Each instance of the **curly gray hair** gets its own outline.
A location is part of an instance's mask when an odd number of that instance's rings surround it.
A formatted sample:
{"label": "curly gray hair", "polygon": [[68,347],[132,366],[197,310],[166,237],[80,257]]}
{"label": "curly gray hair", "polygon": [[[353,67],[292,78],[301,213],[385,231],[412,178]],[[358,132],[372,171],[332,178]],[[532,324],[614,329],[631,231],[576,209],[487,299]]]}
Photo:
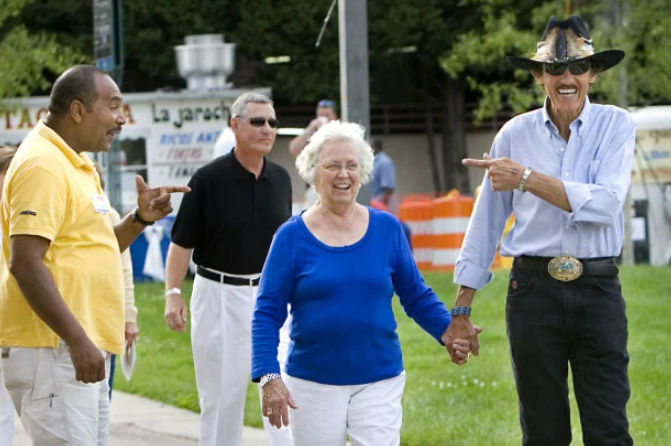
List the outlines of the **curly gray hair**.
{"label": "curly gray hair", "polygon": [[348,140],[354,143],[357,148],[359,153],[358,157],[361,168],[361,183],[365,184],[370,181],[374,160],[374,156],[373,151],[368,142],[364,139],[365,129],[360,124],[343,122],[335,120],[325,124],[311,137],[309,142],[297,158],[295,164],[302,179],[311,186],[314,187],[316,175],[316,165],[322,148],[325,142],[336,139]]}

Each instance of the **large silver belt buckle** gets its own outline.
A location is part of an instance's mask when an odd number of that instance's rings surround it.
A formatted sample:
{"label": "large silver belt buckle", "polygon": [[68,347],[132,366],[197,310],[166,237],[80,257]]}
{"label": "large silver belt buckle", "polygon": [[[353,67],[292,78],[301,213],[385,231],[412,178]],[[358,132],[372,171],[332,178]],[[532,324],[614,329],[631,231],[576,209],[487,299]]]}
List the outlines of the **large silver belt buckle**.
{"label": "large silver belt buckle", "polygon": [[583,271],[583,266],[579,259],[567,255],[563,255],[551,259],[548,264],[548,273],[555,279],[561,281],[572,281],[580,277]]}

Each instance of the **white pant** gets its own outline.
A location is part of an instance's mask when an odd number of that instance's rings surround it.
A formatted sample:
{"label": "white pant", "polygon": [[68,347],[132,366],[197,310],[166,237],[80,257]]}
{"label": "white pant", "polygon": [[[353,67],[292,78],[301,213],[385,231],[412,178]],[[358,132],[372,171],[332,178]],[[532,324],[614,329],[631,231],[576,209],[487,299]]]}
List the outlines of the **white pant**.
{"label": "white pant", "polygon": [[0,445],[13,445],[14,425],[14,407],[11,399],[3,383],[2,370],[0,367]]}
{"label": "white pant", "polygon": [[288,376],[285,382],[298,408],[291,411],[290,416],[294,446],[345,446],[348,433],[353,446],[398,446],[400,442],[400,432],[402,421],[402,409],[401,402],[405,381],[405,372],[396,377],[364,385],[338,386],[321,384]]}
{"label": "white pant", "polygon": [[[104,446],[108,444],[109,430],[109,390],[107,378],[97,383],[87,384],[77,381],[68,346],[62,340],[58,348],[10,348],[9,357],[2,359],[1,367],[4,373],[5,384],[26,432],[34,445],[47,446]],[[106,363],[106,378],[109,372],[109,359]]]}
{"label": "white pant", "polygon": [[[191,312],[191,334],[195,373],[201,411],[200,420],[200,446],[240,446],[242,442],[242,433],[246,392],[251,376],[251,320],[257,291],[257,287],[222,284],[196,275],[194,282],[190,306]],[[279,430],[269,425],[264,417],[264,426],[271,446],[291,446],[291,437],[288,429]],[[286,358],[286,345],[288,341],[287,326],[286,322],[280,334],[281,343],[278,358],[282,367]]]}

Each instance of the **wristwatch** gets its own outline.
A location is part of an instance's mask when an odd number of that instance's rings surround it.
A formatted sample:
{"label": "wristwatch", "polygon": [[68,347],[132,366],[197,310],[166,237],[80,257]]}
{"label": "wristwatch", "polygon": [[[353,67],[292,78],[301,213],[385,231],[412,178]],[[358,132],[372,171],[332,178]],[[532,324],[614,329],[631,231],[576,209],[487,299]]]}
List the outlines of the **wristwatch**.
{"label": "wristwatch", "polygon": [[267,383],[273,380],[281,378],[281,374],[277,373],[271,373],[264,375],[260,378],[260,382],[259,382],[261,387],[265,386]]}
{"label": "wristwatch", "polygon": [[534,170],[530,167],[526,167],[523,173],[523,175],[520,182],[518,186],[518,190],[522,192],[526,192],[526,183],[528,178],[532,172]]}
{"label": "wristwatch", "polygon": [[138,208],[135,208],[135,209],[132,214],[132,218],[133,222],[136,222],[141,224],[145,226],[149,226],[154,224],[156,222],[150,222],[145,220],[140,217]]}

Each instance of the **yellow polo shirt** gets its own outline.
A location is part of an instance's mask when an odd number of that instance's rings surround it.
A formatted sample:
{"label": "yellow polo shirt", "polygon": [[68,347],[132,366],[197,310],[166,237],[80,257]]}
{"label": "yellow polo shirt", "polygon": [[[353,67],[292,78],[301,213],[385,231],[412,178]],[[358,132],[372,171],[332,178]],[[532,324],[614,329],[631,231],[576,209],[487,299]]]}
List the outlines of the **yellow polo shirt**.
{"label": "yellow polo shirt", "polygon": [[104,198],[99,179],[92,162],[86,154],[79,154],[69,147],[56,132],[41,122],[25,138],[11,164],[5,180],[4,196],[0,208],[0,220],[2,227],[2,255],[0,259],[0,346],[37,347],[58,347],[59,338],[31,309],[9,271],[10,237],[17,235],[33,235],[48,239],[51,243],[43,259],[65,303],[97,347],[108,352],[122,353],[124,344],[124,297],[121,259],[118,244],[108,212],[109,206]]}

